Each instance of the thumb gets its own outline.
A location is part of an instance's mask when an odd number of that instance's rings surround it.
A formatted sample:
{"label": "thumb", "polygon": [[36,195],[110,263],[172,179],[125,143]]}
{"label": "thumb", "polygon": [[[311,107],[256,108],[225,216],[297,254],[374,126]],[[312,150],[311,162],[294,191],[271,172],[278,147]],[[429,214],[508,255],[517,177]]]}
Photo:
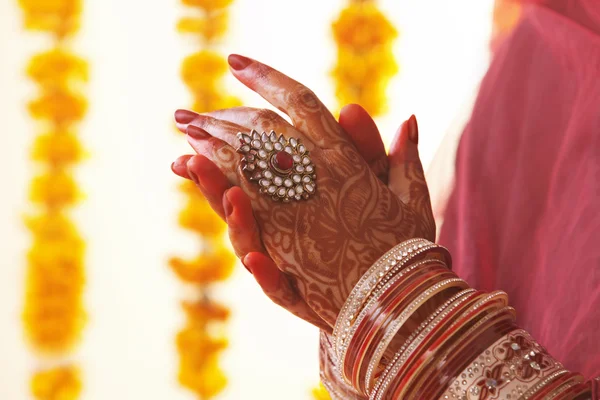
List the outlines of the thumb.
{"label": "thumb", "polygon": [[389,187],[403,202],[420,216],[425,225],[423,230],[429,235],[425,238],[430,240],[435,239],[435,223],[432,210],[430,196],[418,150],[418,125],[415,117],[413,114],[399,129],[390,148],[389,159],[390,166],[389,173]]}
{"label": "thumb", "polygon": [[382,139],[378,129],[374,121],[365,109],[357,104],[348,104],[340,110],[339,123],[346,132],[361,156],[367,163],[375,175],[387,185],[388,179],[388,172],[389,166],[388,159]]}

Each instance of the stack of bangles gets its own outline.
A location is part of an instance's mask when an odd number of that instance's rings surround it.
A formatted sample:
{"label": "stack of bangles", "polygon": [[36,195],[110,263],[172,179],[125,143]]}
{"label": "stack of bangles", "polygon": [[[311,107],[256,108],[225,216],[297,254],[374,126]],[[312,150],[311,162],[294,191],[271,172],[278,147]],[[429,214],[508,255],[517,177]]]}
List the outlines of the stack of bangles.
{"label": "stack of bangles", "polygon": [[487,293],[473,289],[451,271],[451,257],[446,249],[424,239],[411,239],[396,246],[376,262],[356,284],[338,315],[332,335],[321,334],[321,378],[333,399],[453,399],[464,400],[505,399],[600,399],[598,380],[585,382],[582,375],[570,372],[554,359],[524,331],[515,324],[515,310],[508,305],[507,295],[500,291]]}

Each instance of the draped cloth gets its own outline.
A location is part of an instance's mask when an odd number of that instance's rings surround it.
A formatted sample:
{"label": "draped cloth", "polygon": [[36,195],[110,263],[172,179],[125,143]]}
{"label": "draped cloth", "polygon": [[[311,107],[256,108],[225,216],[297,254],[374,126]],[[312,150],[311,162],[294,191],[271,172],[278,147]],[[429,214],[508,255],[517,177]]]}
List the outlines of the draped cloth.
{"label": "draped cloth", "polygon": [[[454,183],[447,201],[435,203],[444,220],[439,242],[452,252],[454,271],[478,290],[505,290],[517,311],[518,323],[568,368],[591,378],[600,375],[600,0],[527,0],[523,8],[521,18],[512,32],[494,45],[494,57],[481,85],[468,123],[461,137],[456,155]],[[321,334],[321,373],[333,399],[364,399],[337,378],[327,335]],[[451,157],[452,148],[443,148],[437,153],[443,158]],[[434,188],[441,180],[429,178],[430,186]],[[596,381],[598,393],[593,397],[600,399],[600,381]]]}
{"label": "draped cloth", "polygon": [[453,255],[454,270],[475,288],[488,291],[499,289],[506,291],[518,314],[518,323],[569,369],[583,373],[587,378],[600,375],[600,0],[557,0],[525,5],[521,19],[513,31],[497,48],[489,70],[483,80],[468,124],[461,138],[456,156],[454,186],[445,208],[440,243],[448,247]]}

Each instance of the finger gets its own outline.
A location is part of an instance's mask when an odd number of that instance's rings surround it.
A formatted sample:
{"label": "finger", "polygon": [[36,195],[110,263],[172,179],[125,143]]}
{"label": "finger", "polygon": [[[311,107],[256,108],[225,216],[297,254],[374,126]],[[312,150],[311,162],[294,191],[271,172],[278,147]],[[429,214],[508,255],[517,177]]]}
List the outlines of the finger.
{"label": "finger", "polygon": [[238,173],[241,158],[234,148],[219,138],[209,136],[209,139],[200,139],[189,134],[186,137],[188,142],[198,155],[202,155],[216,165],[223,175],[224,174],[231,185],[240,185],[240,180],[241,176]]}
{"label": "finger", "polygon": [[187,163],[189,159],[193,157],[193,155],[183,155],[179,157],[172,163],[171,168],[174,173],[179,176],[186,179],[191,179],[191,178],[188,173],[187,167]]}
{"label": "finger", "polygon": [[248,107],[237,107],[209,112],[203,114],[214,118],[230,122],[247,128],[247,130],[254,129],[267,132],[274,130],[278,133],[286,134],[286,131],[293,127],[289,122],[276,112],[272,110]]}
{"label": "finger", "polygon": [[187,110],[177,110],[175,114],[176,125],[179,130],[197,139],[205,139],[211,136],[219,139],[227,143],[231,146],[235,147],[240,143],[236,136],[238,132],[247,132],[246,128],[237,124],[227,121],[214,118],[204,114],[200,114]]}
{"label": "finger", "polygon": [[426,231],[431,235],[435,235],[435,223],[431,206],[430,196],[418,150],[418,127],[416,119],[413,115],[406,121],[402,125],[397,133],[390,149],[389,159],[390,165],[389,180],[390,182],[389,187],[399,198],[419,215],[423,218]]}
{"label": "finger", "polygon": [[389,164],[383,141],[375,122],[364,108],[356,104],[348,104],[340,110],[339,123],[355,146],[362,157],[367,163],[373,172],[386,184],[388,182]]}
{"label": "finger", "polygon": [[225,192],[223,196],[223,206],[228,226],[229,237],[237,256],[241,258],[247,254],[253,252],[260,252],[265,253],[265,249],[262,242],[258,225],[254,216],[251,201],[242,189],[238,187],[232,187]]}
{"label": "finger", "polygon": [[196,184],[215,212],[217,212],[221,218],[225,219],[225,214],[222,201],[225,191],[231,187],[229,180],[214,163],[203,155],[195,155],[188,160],[186,166],[188,175]]}
{"label": "finger", "polygon": [[327,143],[336,142],[342,139],[346,140],[334,117],[313,92],[303,85],[280,72],[262,63],[239,55],[231,54],[228,59],[233,75],[246,86],[257,93],[275,107],[288,115],[295,127],[301,131],[314,143],[323,148],[328,147]]}
{"label": "finger", "polygon": [[258,252],[254,252],[245,256],[243,260],[244,265],[250,270],[265,294],[276,304],[284,308],[293,314],[327,332],[331,332],[331,327],[309,307],[307,303],[302,299],[293,285],[289,276],[280,271],[272,259],[264,254]]}
{"label": "finger", "polygon": [[[211,198],[211,201],[218,201],[220,205],[219,209],[223,210],[222,206],[224,189],[233,186],[239,186],[251,199],[255,200],[258,196],[260,186],[250,181],[250,177],[246,175],[241,166],[241,155],[231,146],[219,139],[211,136],[207,139],[195,139],[188,134],[187,137],[189,143],[198,154],[204,156],[212,164],[211,171],[206,172],[205,176],[207,183],[212,182],[211,176],[218,176],[219,194],[219,199]],[[198,175],[198,186],[202,184],[203,180]],[[188,173],[191,168],[188,167]]]}
{"label": "finger", "polygon": [[[268,121],[256,120],[256,126],[242,126],[233,122],[213,117],[207,114],[195,114],[195,116],[188,124],[177,122],[178,127],[182,130],[185,125],[187,134],[197,139],[205,139],[208,135],[220,139],[236,149],[239,145],[239,141],[237,134],[240,132],[248,134],[252,130],[260,129],[261,124],[267,126],[273,119],[274,112],[267,113],[266,111],[260,115],[267,117]],[[294,137],[303,142],[309,151],[314,150],[314,144],[309,140],[300,132],[288,123],[283,125],[287,137]],[[257,115],[247,116],[247,120]],[[279,131],[275,133],[285,133]],[[280,119],[284,122],[286,120]]]}

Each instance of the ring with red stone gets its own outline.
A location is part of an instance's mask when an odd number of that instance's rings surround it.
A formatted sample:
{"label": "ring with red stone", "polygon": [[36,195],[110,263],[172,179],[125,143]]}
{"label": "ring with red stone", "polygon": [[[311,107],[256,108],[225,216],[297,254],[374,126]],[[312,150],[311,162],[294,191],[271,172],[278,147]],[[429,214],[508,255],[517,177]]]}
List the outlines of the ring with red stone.
{"label": "ring with red stone", "polygon": [[242,156],[242,168],[249,176],[251,181],[256,182],[260,187],[260,192],[269,195],[273,200],[287,202],[298,200],[309,199],[316,191],[316,178],[315,167],[304,144],[297,138],[286,138],[282,135],[272,131],[268,135],[265,131],[260,134],[253,129],[248,135],[241,132],[237,134],[240,144],[237,150]]}

